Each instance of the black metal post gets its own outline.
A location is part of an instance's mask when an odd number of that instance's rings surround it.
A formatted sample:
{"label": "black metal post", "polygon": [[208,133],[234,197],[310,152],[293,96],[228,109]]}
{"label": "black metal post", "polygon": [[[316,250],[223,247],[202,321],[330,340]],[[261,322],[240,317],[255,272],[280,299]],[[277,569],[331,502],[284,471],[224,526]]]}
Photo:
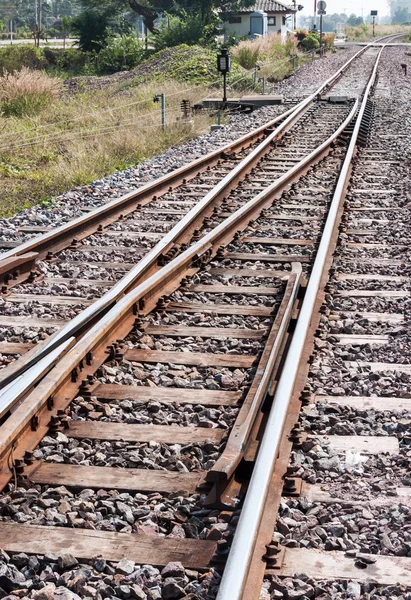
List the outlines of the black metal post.
{"label": "black metal post", "polygon": [[373,16],[373,37],[375,37],[375,16]]}
{"label": "black metal post", "polygon": [[227,99],[227,72],[224,72],[223,75],[223,85],[224,89],[223,94],[223,105],[224,109],[226,107]]}
{"label": "black metal post", "polygon": [[321,12],[320,17],[320,59],[322,56],[322,41],[323,43],[322,36],[322,22],[323,16]]}

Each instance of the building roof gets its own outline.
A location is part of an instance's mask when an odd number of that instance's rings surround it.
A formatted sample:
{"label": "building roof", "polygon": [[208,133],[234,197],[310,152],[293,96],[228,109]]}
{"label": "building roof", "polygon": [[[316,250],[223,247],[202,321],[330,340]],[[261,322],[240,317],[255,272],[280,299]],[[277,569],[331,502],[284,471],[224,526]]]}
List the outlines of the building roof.
{"label": "building roof", "polygon": [[257,0],[254,5],[249,7],[240,9],[238,12],[243,13],[251,13],[255,11],[262,11],[266,13],[271,13],[288,12],[286,13],[294,12],[294,9],[274,0]]}

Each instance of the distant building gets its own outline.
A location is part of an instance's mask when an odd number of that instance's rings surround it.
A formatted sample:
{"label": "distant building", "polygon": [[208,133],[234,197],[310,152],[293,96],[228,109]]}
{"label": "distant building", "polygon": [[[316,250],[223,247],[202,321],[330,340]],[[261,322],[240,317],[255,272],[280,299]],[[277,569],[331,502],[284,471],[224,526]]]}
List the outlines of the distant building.
{"label": "distant building", "polygon": [[279,33],[285,36],[287,31],[286,19],[296,12],[294,8],[273,0],[258,0],[253,6],[243,9],[233,14],[224,24],[224,32],[226,37],[230,36],[234,34],[238,37],[247,37],[266,36],[272,33]]}

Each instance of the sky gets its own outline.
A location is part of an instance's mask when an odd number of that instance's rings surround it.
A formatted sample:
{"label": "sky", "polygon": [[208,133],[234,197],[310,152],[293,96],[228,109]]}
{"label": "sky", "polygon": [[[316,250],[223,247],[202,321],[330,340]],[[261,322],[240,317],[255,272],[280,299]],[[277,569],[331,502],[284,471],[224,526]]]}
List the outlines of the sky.
{"label": "sky", "polygon": [[[345,12],[349,16],[352,12],[358,16],[362,16],[366,17],[370,12],[372,10],[378,10],[378,15],[382,16],[389,14],[389,8],[387,0],[326,0],[327,8],[326,10],[328,14]],[[314,0],[301,0],[301,4],[305,7],[302,13],[306,16],[313,14]]]}

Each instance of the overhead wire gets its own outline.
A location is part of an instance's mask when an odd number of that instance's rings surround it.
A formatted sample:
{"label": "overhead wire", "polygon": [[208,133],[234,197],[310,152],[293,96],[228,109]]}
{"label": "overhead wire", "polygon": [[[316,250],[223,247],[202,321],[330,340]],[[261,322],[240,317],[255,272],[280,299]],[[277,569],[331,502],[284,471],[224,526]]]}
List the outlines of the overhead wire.
{"label": "overhead wire", "polygon": [[[29,138],[23,142],[19,143],[8,143],[5,145],[0,146],[0,151],[5,151],[11,149],[18,149],[35,145],[42,142],[51,141],[59,141],[63,137],[73,132],[59,132],[57,133],[52,133],[41,136],[36,136]],[[232,86],[237,84],[248,76],[247,74],[241,74],[241,76],[232,82]],[[144,117],[149,116],[153,116],[154,110],[147,113],[136,115],[136,118],[139,120]],[[167,111],[168,114],[172,114],[180,111],[177,109]],[[109,126],[105,125],[100,129],[104,130]],[[0,142],[3,141],[0,135]],[[114,128],[118,126],[110,126]],[[128,121],[124,123],[131,123]],[[100,130],[98,127],[96,131]]]}
{"label": "overhead wire", "polygon": [[[58,143],[64,141],[68,138],[74,139],[78,137],[97,135],[104,131],[120,129],[138,123],[141,119],[141,115],[136,115],[136,117],[130,120],[125,121],[116,125],[111,125],[98,128],[93,130],[77,131],[70,131],[63,133],[55,134],[55,137],[44,138],[45,141]],[[38,144],[39,140],[36,140],[14,146],[13,149],[23,148],[33,146]],[[139,127],[140,130],[149,128],[162,127],[162,123],[158,123],[145,126],[144,125]],[[179,109],[175,109],[167,113],[172,114],[180,113]],[[8,146],[0,146],[0,151],[10,148]]]}
{"label": "overhead wire", "polygon": [[[63,119],[53,123],[39,124],[35,129],[41,129],[53,126],[78,122],[88,117],[92,117],[95,111],[70,119]],[[147,98],[137,101],[113,107],[99,112],[99,115],[104,114],[138,105],[146,103],[153,99],[151,94]],[[167,98],[173,97],[177,95],[189,92],[202,87],[201,85],[197,84],[181,90],[167,94]],[[206,85],[210,88],[221,81],[221,78],[217,78]],[[0,140],[4,137],[16,135],[12,132],[1,135]],[[245,74],[241,74],[240,81],[248,76],[249,71]],[[231,85],[236,84],[236,80],[232,83],[230,82]]]}

